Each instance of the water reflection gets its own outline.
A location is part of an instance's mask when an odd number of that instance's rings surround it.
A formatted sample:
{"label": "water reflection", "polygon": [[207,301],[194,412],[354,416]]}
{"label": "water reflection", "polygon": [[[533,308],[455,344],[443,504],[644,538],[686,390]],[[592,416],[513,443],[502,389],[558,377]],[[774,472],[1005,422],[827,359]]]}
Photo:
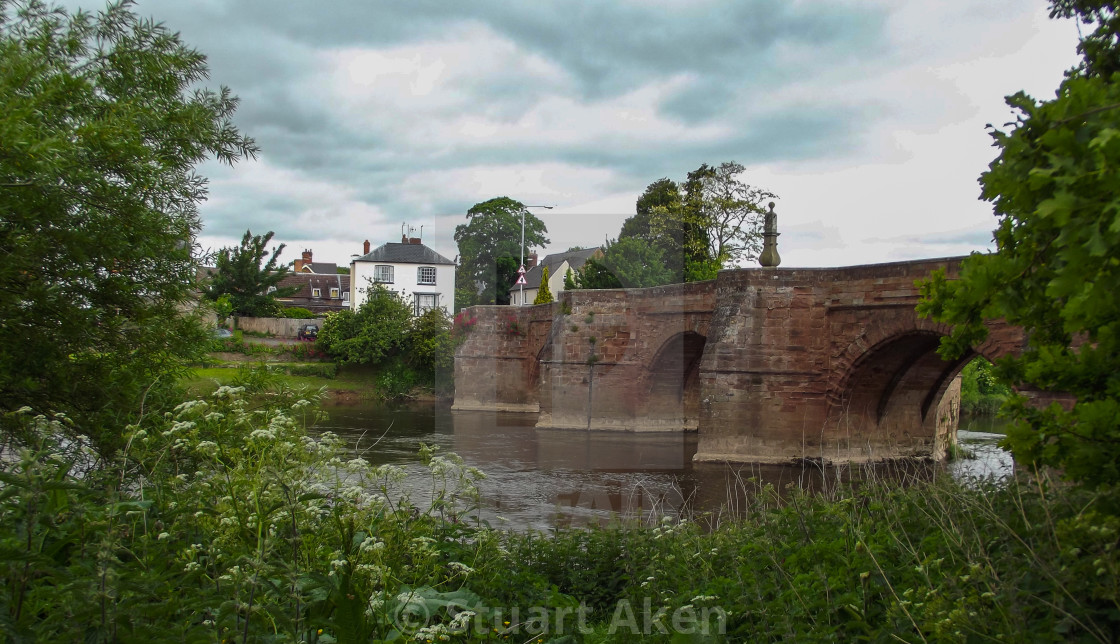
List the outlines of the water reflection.
{"label": "water reflection", "polygon": [[[912,477],[928,478],[944,470],[935,464],[893,472],[890,468],[823,468],[810,461],[794,466],[692,464],[698,441],[695,433],[617,433],[535,429],[534,414],[483,412],[452,412],[445,406],[429,404],[394,408],[370,405],[326,406],[330,419],[318,428],[330,430],[346,439],[355,451],[374,464],[393,464],[404,467],[414,487],[415,501],[424,502],[429,479],[417,456],[421,443],[438,446],[442,452],[453,452],[488,475],[481,485],[483,500],[482,517],[495,526],[540,530],[599,522],[622,516],[652,523],[667,515],[689,515],[700,512],[743,513],[749,506],[751,495],[768,482],[780,493],[789,484],[816,491],[828,490],[841,483],[871,475],[888,475],[904,482]],[[961,461],[968,464],[989,463],[986,451],[983,461]]]}

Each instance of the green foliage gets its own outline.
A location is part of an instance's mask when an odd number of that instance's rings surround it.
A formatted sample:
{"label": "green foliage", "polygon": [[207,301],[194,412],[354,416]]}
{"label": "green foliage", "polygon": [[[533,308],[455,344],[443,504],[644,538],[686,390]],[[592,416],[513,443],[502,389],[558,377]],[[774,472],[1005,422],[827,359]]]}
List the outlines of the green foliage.
{"label": "green foliage", "polygon": [[541,281],[539,286],[538,291],[533,303],[534,305],[550,303],[554,301],[548,282],[549,278],[549,271],[547,266],[543,268]]}
{"label": "green foliage", "polygon": [[738,179],[745,167],[732,161],[712,167],[705,164],[690,173],[681,185],[665,177],[651,183],[637,201],[635,215],[625,221],[616,241],[608,241],[602,258],[590,259],[573,282],[573,288],[599,288],[642,287],[714,279],[720,268],[735,266],[740,261],[754,259],[761,250],[761,230],[765,201],[776,198],[773,193],[744,183]]}
{"label": "green foliage", "polygon": [[604,248],[602,256],[589,258],[578,274],[576,282],[579,288],[595,289],[602,288],[632,288],[656,286],[671,283],[674,278],[664,259],[663,251],[659,247],[639,238],[630,237],[608,242]]}
{"label": "green foliage", "polygon": [[332,362],[322,362],[320,363],[311,363],[287,364],[281,363],[277,365],[287,374],[293,376],[303,376],[318,377],[328,379],[332,379],[336,377],[339,369],[338,365]]}
{"label": "green foliage", "polygon": [[408,350],[408,339],[412,315],[412,307],[394,292],[387,289],[384,285],[371,283],[368,287],[367,298],[356,311],[350,310],[328,313],[318,335],[316,343],[320,349],[342,364],[360,364],[377,365],[391,358],[403,355]]}
{"label": "green foliage", "polygon": [[393,638],[401,608],[394,598],[412,588],[428,588],[432,599],[467,599],[468,592],[456,593],[474,570],[487,568],[486,556],[499,556],[496,540],[483,534],[468,545],[454,545],[463,530],[452,521],[468,515],[480,475],[452,457],[432,456],[428,462],[433,482],[438,480],[445,491],[433,504],[415,512],[397,467],[375,468],[345,453],[342,441],[328,433],[309,437],[304,428],[318,417],[314,401],[281,391],[272,405],[247,409],[241,388],[221,387],[210,399],[185,402],[166,417],[150,418],[145,427],[129,426],[127,448],[121,460],[103,469],[95,468],[79,443],[57,440],[64,422],[20,413],[16,418],[31,438],[19,457],[0,464],[5,493],[0,499],[0,604],[7,637],[15,641],[320,641],[364,641]]}
{"label": "green foliage", "polygon": [[425,310],[419,316],[413,317],[409,330],[409,363],[423,373],[437,374],[450,372],[454,366],[455,356],[455,348],[451,341],[451,322],[443,308]]}
{"label": "green foliage", "polygon": [[376,378],[378,393],[384,400],[397,400],[407,397],[421,382],[419,375],[415,369],[406,364],[404,360],[397,358],[382,363]]}
{"label": "green foliage", "polygon": [[460,264],[456,272],[456,304],[460,309],[476,304],[508,304],[510,289],[516,279],[516,271],[522,260],[521,235],[521,222],[524,215],[525,252],[548,245],[547,230],[542,221],[527,211],[522,203],[506,197],[499,197],[473,205],[467,214],[468,223],[457,226],[454,237],[459,249]]}
{"label": "green foliage", "polygon": [[575,281],[575,273],[569,268],[566,272],[564,278],[564,290],[573,290],[577,288]]}
{"label": "green foliage", "polygon": [[1016,420],[1005,441],[1020,462],[1060,467],[1068,477],[1091,485],[1120,481],[1120,305],[1120,221],[1116,215],[1120,206],[1120,109],[1120,84],[1114,76],[1101,74],[1117,60],[1117,23],[1111,3],[1054,2],[1053,14],[1076,16],[1097,28],[1081,45],[1086,57],[1083,65],[1068,74],[1053,100],[1039,101],[1020,93],[1007,99],[1018,114],[1014,129],[991,133],[1000,154],[981,178],[983,199],[993,202],[998,219],[995,254],[973,254],[962,263],[959,280],[950,281],[940,272],[922,285],[921,313],[956,326],[940,348],[944,356],[960,356],[986,338],[985,320],[1000,318],[1025,330],[1030,341],[1022,355],[998,361],[996,373],[1003,382],[1022,388],[1069,394],[1078,400],[1072,411],[1055,404],[1045,409],[1032,408],[1023,397],[1014,397],[1004,409]]}
{"label": "green foliage", "polygon": [[[0,619],[12,641],[318,641],[693,641],[675,630],[672,615],[697,615],[712,635],[697,641],[1022,641],[1109,641],[1120,626],[1120,555],[1116,489],[1091,492],[1041,479],[961,486],[946,479],[904,486],[875,481],[818,495],[744,483],[737,519],[723,513],[702,523],[678,517],[577,529],[559,528],[549,534],[496,532],[479,519],[481,472],[422,444],[418,479],[409,485],[403,467],[372,467],[332,433],[309,434],[305,429],[319,417],[314,397],[264,386],[271,392],[249,405],[243,389],[229,386],[128,427],[124,448],[115,460],[95,460],[71,420],[19,411],[8,415],[24,440],[4,446],[11,457],[0,461]],[[547,628],[534,630],[534,610],[550,615]],[[640,616],[632,632],[621,606]],[[424,490],[428,501],[414,503],[413,490]]]}
{"label": "green foliage", "polygon": [[961,410],[966,413],[973,414],[994,414],[1008,397],[1012,395],[1011,389],[999,381],[994,372],[991,363],[982,358],[977,358],[964,367],[961,373]]}
{"label": "green foliage", "polygon": [[684,270],[685,252],[683,246],[683,224],[675,217],[683,211],[680,189],[677,183],[667,178],[662,178],[650,184],[636,202],[636,216],[626,219],[617,238],[620,243],[626,240],[635,240],[660,252],[662,265],[668,273],[665,283],[679,283],[684,281]]}
{"label": "green foliage", "polygon": [[[1013,639],[1028,631],[1042,641],[1106,641],[1120,622],[1115,610],[1118,587],[1113,576],[1120,563],[1113,544],[1120,522],[1109,513],[1084,517],[1079,505],[1094,497],[1067,489],[1040,489],[1013,481],[1004,489],[982,485],[968,490],[946,480],[905,488],[889,482],[865,484],[860,490],[840,490],[830,498],[791,488],[779,493],[772,487],[747,487],[741,520],[722,520],[713,528],[669,517],[653,528],[618,523],[586,530],[557,530],[548,539],[513,537],[509,552],[561,592],[587,604],[597,636],[606,635],[623,601],[638,611],[647,602],[667,617],[686,606],[711,608],[715,620],[724,615],[727,642],[771,641],[957,641]],[[653,629],[653,641],[678,641]],[[624,634],[587,641],[627,641]]]}
{"label": "green foliage", "polygon": [[205,195],[205,181],[194,173],[195,166],[211,156],[226,164],[256,154],[257,148],[230,123],[237,101],[225,87],[216,93],[197,86],[208,75],[204,56],[183,44],[172,30],[134,16],[128,3],[110,5],[102,14],[68,13],[34,1],[0,3],[0,257],[0,326],[6,339],[0,351],[0,409],[16,409],[26,405],[41,413],[64,412],[72,418],[93,421],[86,427],[100,448],[112,449],[127,418],[137,412],[145,395],[149,412],[170,390],[181,367],[205,344],[205,332],[198,320],[182,313],[191,306],[197,266],[191,251],[200,226],[197,204]]}
{"label": "green foliage", "polygon": [[431,309],[413,317],[412,307],[395,293],[378,284],[372,284],[368,298],[356,312],[348,310],[328,314],[315,343],[317,348],[341,363],[364,364],[380,368],[377,380],[382,397],[390,399],[402,397],[418,386],[433,387],[439,393],[451,393],[452,388],[454,344],[451,321],[442,309]]}
{"label": "green foliage", "polygon": [[744,183],[739,178],[746,168],[732,160],[711,168],[702,167],[695,198],[699,201],[700,220],[707,234],[708,242],[708,256],[717,260],[721,267],[732,267],[743,261],[756,259],[762,248],[762,230],[767,202],[777,199],[777,195],[767,190]]}
{"label": "green foliage", "polygon": [[224,322],[229,318],[233,311],[233,306],[231,298],[228,294],[223,294],[214,301],[213,306],[219,321]]}
{"label": "green foliage", "polygon": [[281,307],[275,298],[287,297],[298,293],[299,287],[276,287],[289,273],[287,265],[279,264],[278,259],[285,245],[281,244],[269,253],[267,246],[274,233],[270,231],[264,235],[252,235],[251,231],[247,230],[239,246],[220,249],[216,257],[216,269],[205,292],[210,299],[216,300],[223,295],[229,295],[235,315],[249,317],[271,317],[277,314]]}
{"label": "green foliage", "polygon": [[277,316],[278,317],[290,319],[313,319],[320,317],[308,309],[303,307],[284,307],[279,309]]}
{"label": "green foliage", "polygon": [[213,352],[221,352],[238,353],[250,356],[260,356],[274,354],[280,351],[279,348],[259,343],[245,343],[243,337],[243,332],[239,331],[235,331],[233,337],[227,338],[212,338],[208,347],[208,351]]}

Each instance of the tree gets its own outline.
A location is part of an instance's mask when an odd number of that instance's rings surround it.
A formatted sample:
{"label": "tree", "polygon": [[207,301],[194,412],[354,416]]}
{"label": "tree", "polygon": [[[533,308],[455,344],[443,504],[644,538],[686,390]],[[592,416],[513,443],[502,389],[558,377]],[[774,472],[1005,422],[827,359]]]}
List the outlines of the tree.
{"label": "tree", "polygon": [[737,266],[740,261],[756,258],[761,249],[761,228],[765,202],[777,196],[767,190],[750,186],[739,179],[745,168],[732,160],[715,167],[704,164],[689,174],[681,185],[665,177],[651,183],[636,202],[636,215],[625,221],[617,240],[636,239],[661,252],[662,261],[669,274],[667,283],[713,279],[720,268]]}
{"label": "tree", "polygon": [[552,303],[554,299],[549,287],[549,271],[546,265],[543,269],[541,281],[538,290],[537,294],[534,300],[534,305]]}
{"label": "tree", "polygon": [[252,235],[251,230],[247,230],[239,246],[222,248],[216,256],[216,270],[206,291],[207,297],[216,301],[221,295],[229,295],[235,315],[249,317],[267,317],[275,315],[280,307],[275,298],[292,296],[300,291],[299,287],[280,287],[276,286],[289,274],[287,266],[279,264],[278,259],[284,248],[284,243],[273,248],[270,256],[267,247],[274,234],[271,230],[266,235]]}
{"label": "tree", "polygon": [[[523,262],[521,242],[521,218],[524,214],[525,252],[548,245],[547,230],[542,221],[527,211],[522,203],[507,197],[499,197],[474,205],[467,213],[468,224],[457,225],[454,236],[459,248],[459,265],[456,275],[456,304],[460,308],[476,304],[496,304],[509,302],[509,290],[516,278],[516,269]],[[513,263],[513,272],[507,271],[510,258]],[[506,262],[500,264],[501,258],[507,258]]]}
{"label": "tree", "polygon": [[384,285],[371,283],[368,287],[368,297],[356,311],[344,310],[328,314],[317,338],[317,346],[341,363],[378,365],[406,353],[412,320],[412,307],[397,294],[387,289]]}
{"label": "tree", "polygon": [[412,318],[409,329],[409,348],[408,363],[419,371],[431,376],[448,375],[453,371],[454,345],[451,336],[452,323],[443,308],[431,308]]}
{"label": "tree", "polygon": [[233,304],[229,294],[222,294],[214,301],[213,308],[218,319],[219,325],[224,325],[233,312]]}
{"label": "tree", "polygon": [[0,348],[0,408],[9,410],[27,406],[40,413],[64,412],[107,449],[112,449],[122,427],[143,412],[149,412],[176,381],[186,361],[200,349],[205,331],[190,315],[197,265],[191,254],[200,223],[196,204],[207,194],[205,180],[194,173],[195,165],[212,156],[227,164],[255,155],[258,148],[229,122],[238,101],[226,90],[193,89],[208,74],[204,56],[183,44],[173,31],[133,15],[128,2],[111,5],[97,16],[48,8],[36,0],[18,4],[0,0],[0,257],[0,325],[5,341]]}
{"label": "tree", "polygon": [[565,272],[564,283],[564,290],[573,290],[577,288],[575,281],[576,275],[574,271],[570,268]]}
{"label": "tree", "polygon": [[738,178],[745,170],[744,166],[730,160],[702,174],[698,184],[701,218],[707,231],[708,256],[717,259],[723,267],[733,267],[743,260],[755,260],[762,249],[762,228],[766,202],[778,198],[773,192],[746,184]]}
{"label": "tree", "polygon": [[636,214],[625,221],[617,239],[621,241],[629,239],[636,239],[661,251],[662,262],[668,273],[667,283],[678,283],[684,281],[685,254],[682,244],[682,222],[678,218],[682,210],[682,199],[678,185],[668,178],[662,178],[650,184],[636,202]]}
{"label": "tree", "polygon": [[575,281],[578,288],[594,289],[611,288],[636,288],[656,286],[671,283],[674,277],[663,258],[663,251],[658,247],[640,238],[630,237],[607,242],[601,257],[591,257],[580,270]]}
{"label": "tree", "polygon": [[998,222],[995,253],[971,255],[962,262],[958,280],[951,281],[940,271],[922,285],[921,314],[955,325],[939,349],[946,358],[960,356],[987,337],[984,321],[999,318],[1023,328],[1030,340],[1023,354],[997,361],[996,376],[1016,388],[1069,394],[1077,398],[1071,410],[1054,404],[1044,408],[1032,407],[1022,395],[1012,397],[1003,410],[1016,420],[1005,441],[1019,461],[1060,468],[1070,478],[1089,485],[1120,482],[1120,290],[1120,218],[1120,79],[1114,75],[1120,56],[1115,3],[1108,2],[1057,0],[1051,4],[1051,17],[1074,17],[1095,28],[1081,43],[1082,65],[1068,72],[1053,99],[1041,102],[1020,92],[1006,100],[1018,114],[1012,130],[991,132],[1000,154],[981,177],[982,198],[993,203]]}

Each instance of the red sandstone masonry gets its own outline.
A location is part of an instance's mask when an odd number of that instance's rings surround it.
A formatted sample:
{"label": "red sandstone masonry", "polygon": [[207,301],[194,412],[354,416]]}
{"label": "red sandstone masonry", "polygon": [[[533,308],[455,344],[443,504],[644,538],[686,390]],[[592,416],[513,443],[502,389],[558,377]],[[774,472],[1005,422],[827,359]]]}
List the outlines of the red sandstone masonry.
{"label": "red sandstone masonry", "polygon": [[[904,455],[938,455],[955,430],[954,377],[964,362],[946,363],[935,355],[936,338],[949,330],[914,314],[918,293],[914,281],[941,267],[954,277],[958,258],[831,269],[753,269],[722,271],[715,281],[642,289],[564,292],[557,304],[533,307],[474,307],[480,323],[456,353],[456,408],[540,410],[538,426],[640,431],[699,429],[699,460],[778,462],[807,457],[857,461]],[[990,337],[976,352],[991,358],[1021,349],[1024,339],[1019,330],[993,322]],[[503,320],[511,314],[528,333],[511,337]]]}

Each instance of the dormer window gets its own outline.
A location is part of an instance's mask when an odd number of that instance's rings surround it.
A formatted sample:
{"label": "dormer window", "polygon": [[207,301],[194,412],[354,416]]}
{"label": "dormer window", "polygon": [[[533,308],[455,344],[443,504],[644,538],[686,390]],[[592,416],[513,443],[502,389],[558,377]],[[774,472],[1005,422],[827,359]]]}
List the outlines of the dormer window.
{"label": "dormer window", "polygon": [[339,297],[339,289],[337,288],[331,288],[330,291],[330,298],[333,299],[338,299]]}
{"label": "dormer window", "polygon": [[321,298],[321,290],[318,288],[312,288],[312,297],[315,298]]}

